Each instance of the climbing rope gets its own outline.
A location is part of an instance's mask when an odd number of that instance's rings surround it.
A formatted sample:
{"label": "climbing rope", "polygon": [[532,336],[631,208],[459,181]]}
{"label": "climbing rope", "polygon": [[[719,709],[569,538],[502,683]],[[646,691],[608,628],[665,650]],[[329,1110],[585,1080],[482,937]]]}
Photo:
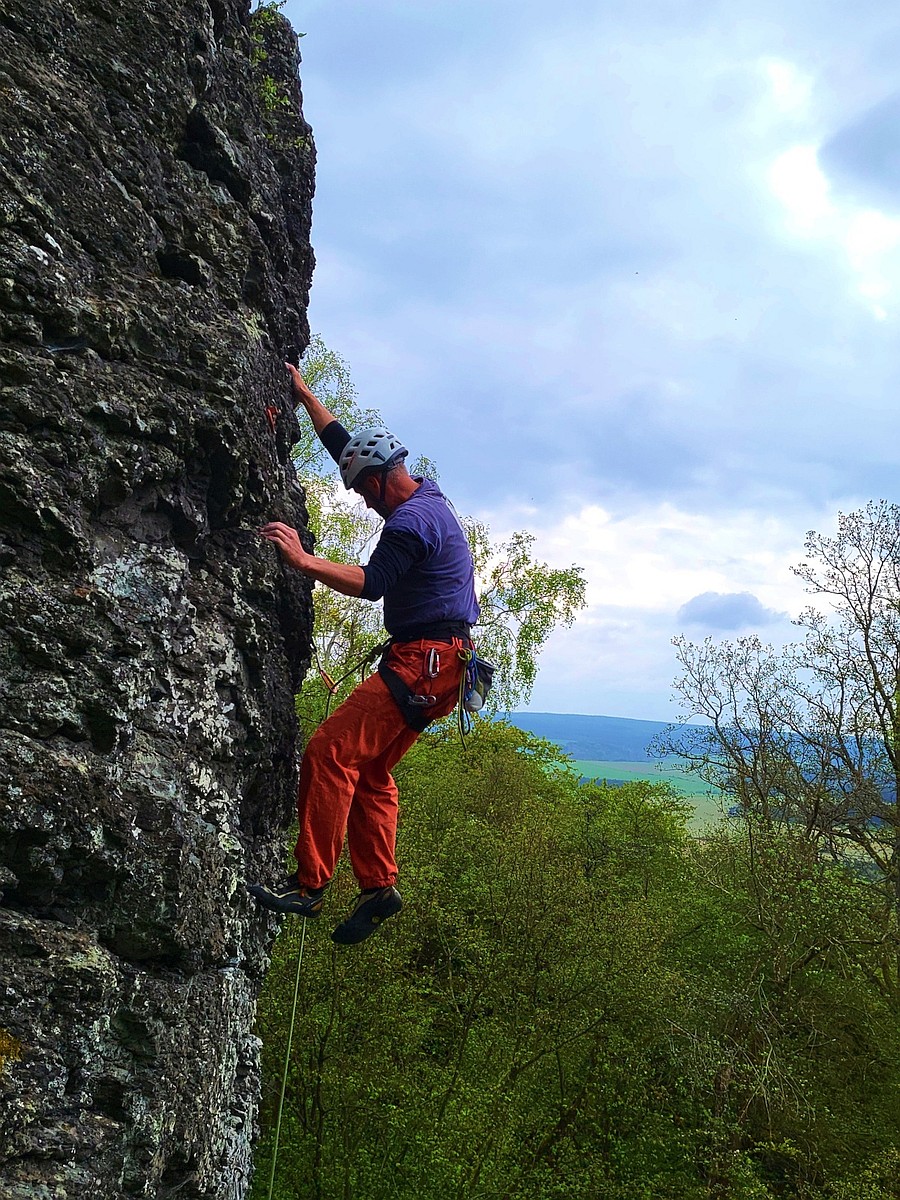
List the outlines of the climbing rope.
{"label": "climbing rope", "polygon": [[277,1164],[282,1117],[297,1009],[301,968],[305,941],[306,923],[304,919],[301,923],[301,937],[298,955],[289,1033],[287,1042],[279,1102],[278,1106],[272,1162],[268,1189],[267,1200],[272,1200]]}
{"label": "climbing rope", "polygon": [[361,671],[363,680],[365,676],[365,668],[384,652],[389,642],[383,642],[369,649],[364,656],[335,681],[320,664],[317,648],[313,647],[318,672],[328,692],[328,696],[323,720],[327,720],[330,713],[332,701],[342,683],[357,670]]}

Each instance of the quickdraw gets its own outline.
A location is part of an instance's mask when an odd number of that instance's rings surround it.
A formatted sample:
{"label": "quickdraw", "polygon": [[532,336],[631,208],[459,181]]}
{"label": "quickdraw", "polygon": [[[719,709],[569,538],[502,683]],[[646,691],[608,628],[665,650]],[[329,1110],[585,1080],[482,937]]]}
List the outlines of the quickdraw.
{"label": "quickdraw", "polygon": [[328,692],[328,696],[323,720],[329,718],[332,701],[340,686],[347,678],[358,670],[364,674],[365,668],[384,652],[388,643],[380,643],[366,652],[364,656],[344,673],[335,680],[327,673],[321,665],[316,652],[316,663],[318,672]]}

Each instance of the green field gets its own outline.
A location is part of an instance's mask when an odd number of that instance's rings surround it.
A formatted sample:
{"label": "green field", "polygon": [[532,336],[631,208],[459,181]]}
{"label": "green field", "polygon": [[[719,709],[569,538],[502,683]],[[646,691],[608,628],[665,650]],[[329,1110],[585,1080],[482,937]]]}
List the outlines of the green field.
{"label": "green field", "polygon": [[701,780],[677,767],[654,762],[626,762],[575,760],[572,765],[586,778],[592,779],[624,781],[645,780],[652,782],[670,782],[694,807],[694,816],[690,823],[694,830],[720,818],[722,814],[722,805],[720,796]]}

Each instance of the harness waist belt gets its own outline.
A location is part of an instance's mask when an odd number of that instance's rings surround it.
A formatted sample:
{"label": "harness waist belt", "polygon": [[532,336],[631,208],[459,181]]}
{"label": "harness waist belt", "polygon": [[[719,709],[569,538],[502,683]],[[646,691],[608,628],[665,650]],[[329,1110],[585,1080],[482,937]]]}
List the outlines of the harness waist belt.
{"label": "harness waist belt", "polygon": [[436,641],[451,641],[455,638],[469,641],[471,633],[471,626],[463,621],[445,621],[406,628],[391,636],[390,641],[394,643],[403,643],[421,640]]}

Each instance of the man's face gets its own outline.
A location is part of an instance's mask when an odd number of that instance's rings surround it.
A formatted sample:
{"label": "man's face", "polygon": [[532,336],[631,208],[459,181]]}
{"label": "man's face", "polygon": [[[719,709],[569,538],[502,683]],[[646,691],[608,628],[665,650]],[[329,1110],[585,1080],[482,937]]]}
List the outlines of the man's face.
{"label": "man's face", "polygon": [[380,477],[376,475],[371,475],[362,480],[359,487],[354,489],[363,499],[367,508],[375,512],[384,519],[391,514],[381,499],[381,484]]}

